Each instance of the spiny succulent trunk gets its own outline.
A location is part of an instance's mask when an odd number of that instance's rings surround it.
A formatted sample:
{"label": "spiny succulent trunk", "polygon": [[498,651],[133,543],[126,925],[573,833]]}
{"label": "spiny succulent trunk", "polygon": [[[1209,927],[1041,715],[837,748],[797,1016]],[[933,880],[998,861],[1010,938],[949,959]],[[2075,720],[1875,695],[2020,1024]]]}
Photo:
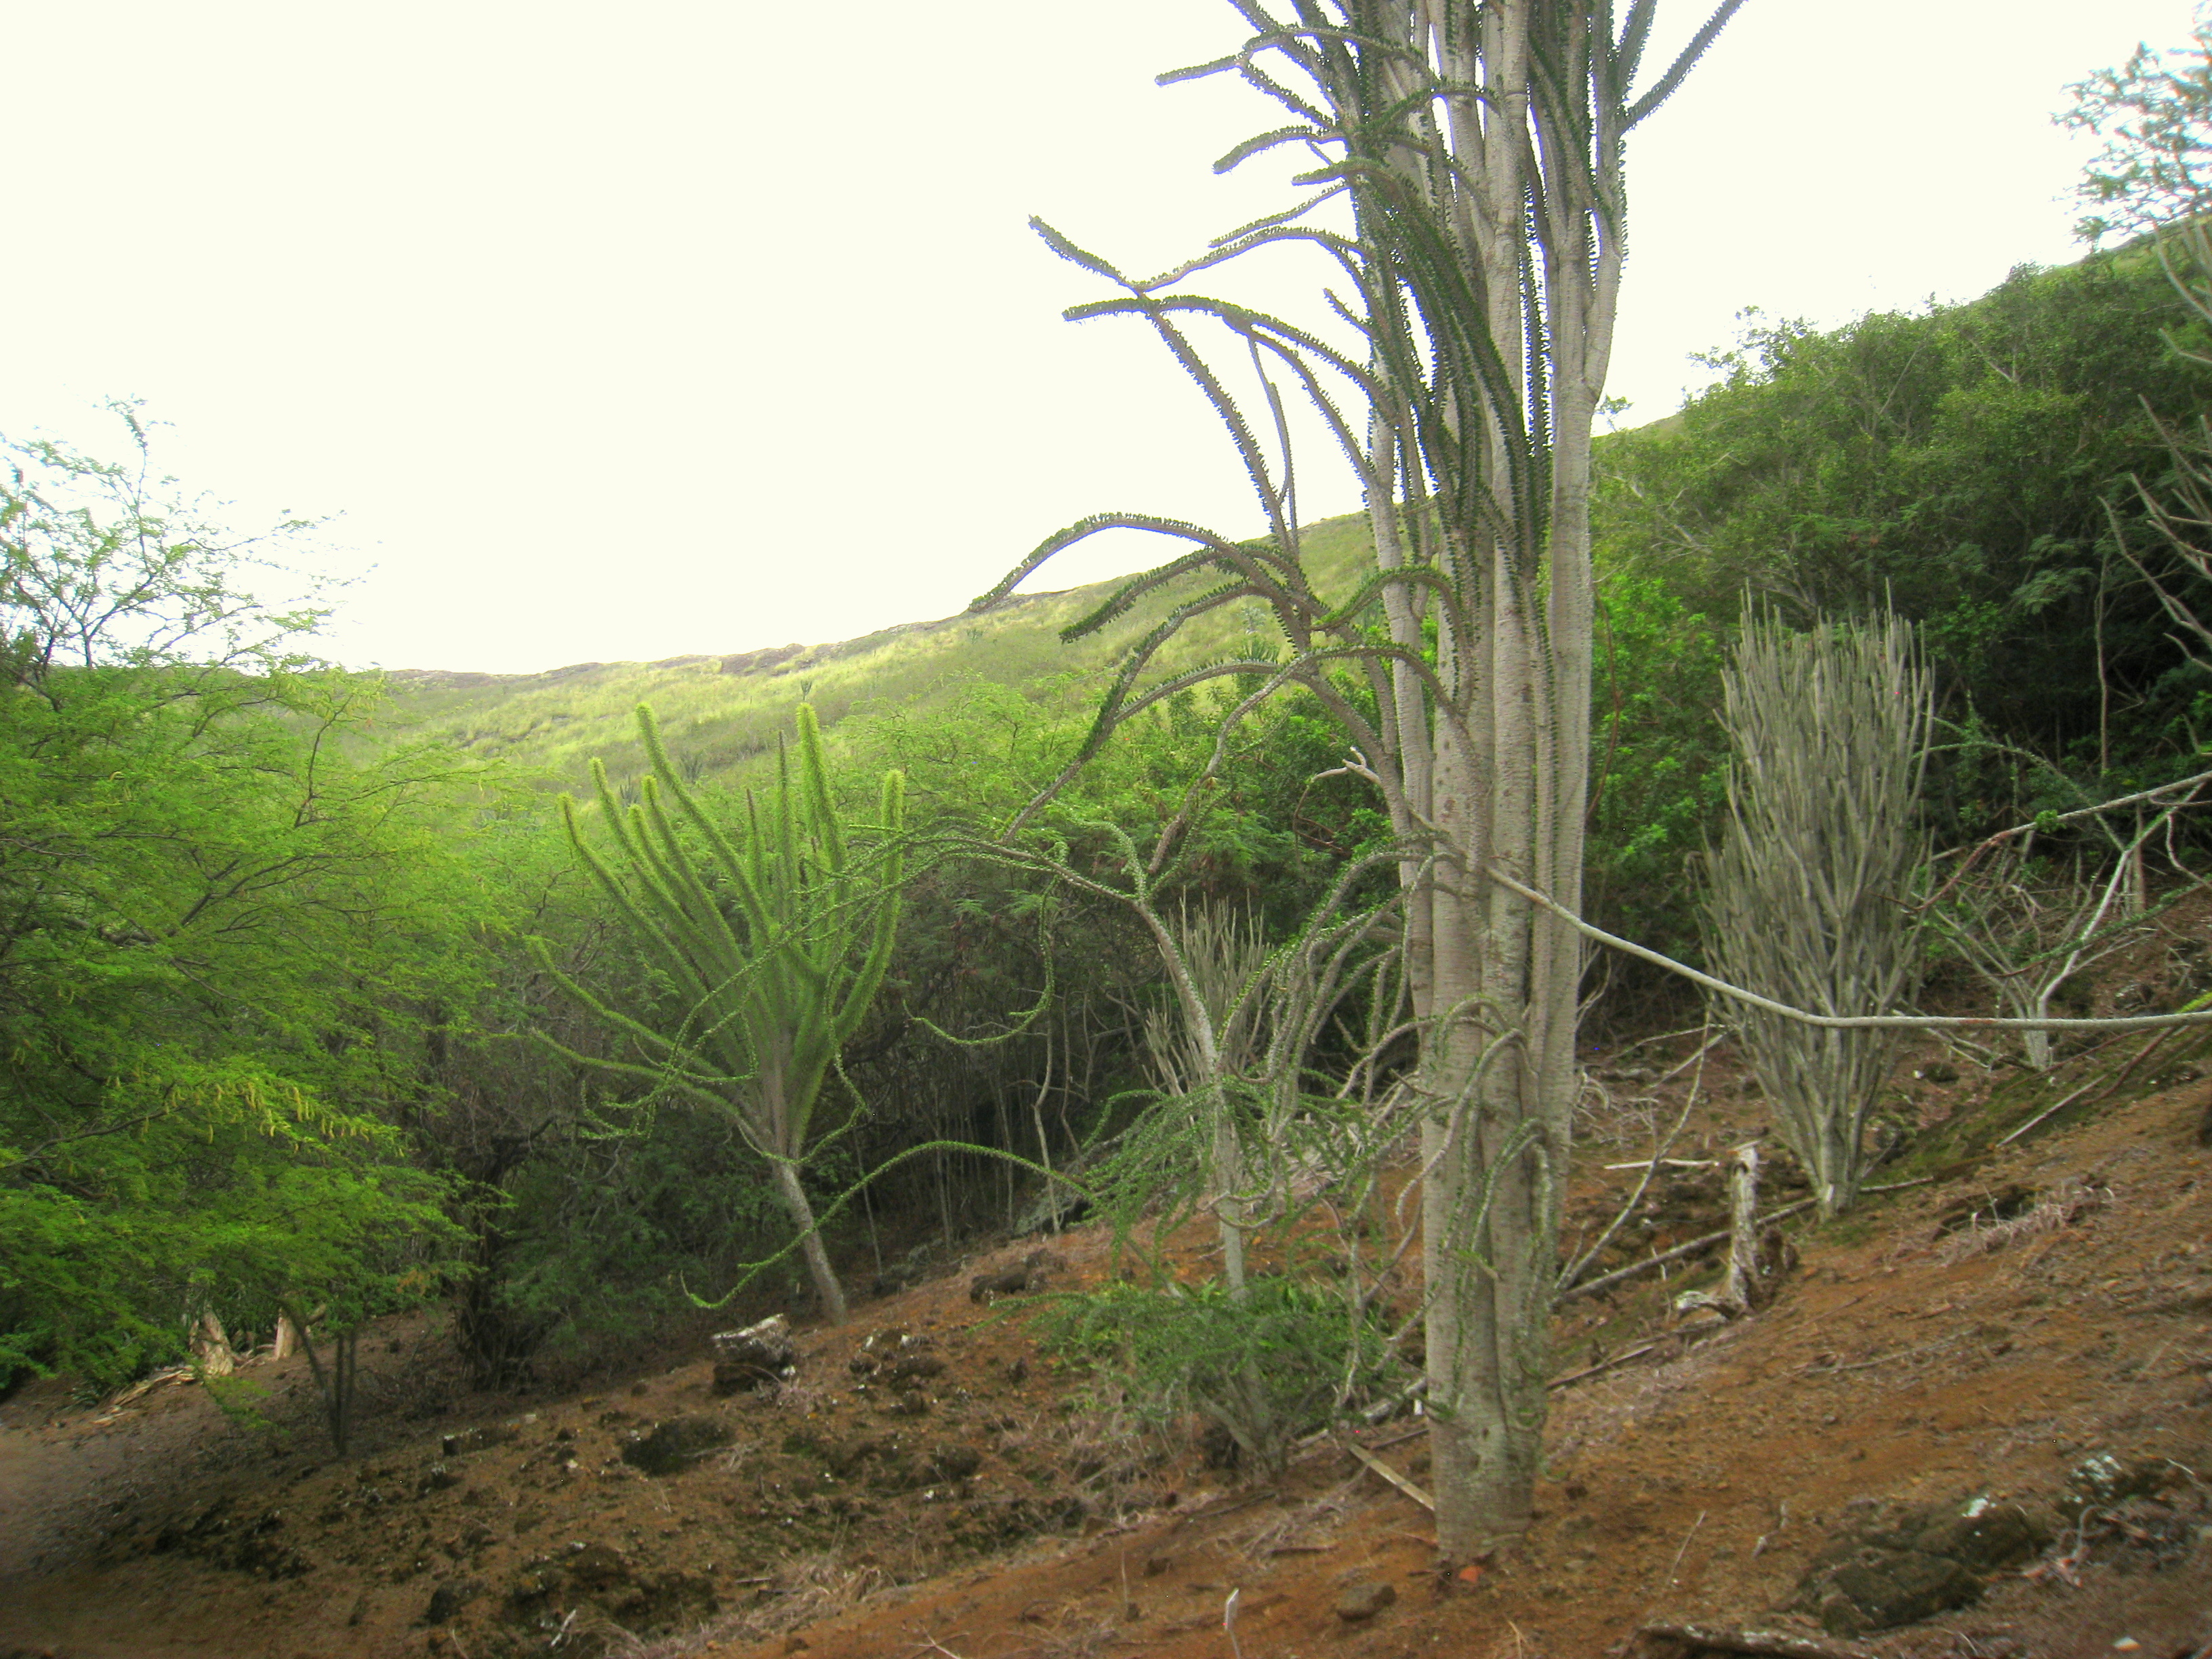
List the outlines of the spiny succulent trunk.
{"label": "spiny succulent trunk", "polygon": [[[1425,1336],[1439,1554],[1461,1562],[1528,1531],[1547,1406],[1548,1311],[1557,1253],[1557,1212],[1552,1172],[1565,1147],[1556,1123],[1556,1022],[1573,1018],[1572,969],[1540,939],[1540,914],[1481,878],[1481,866],[1493,861],[1518,873],[1553,862],[1539,847],[1550,818],[1534,781],[1526,716],[1513,697],[1495,720],[1496,752],[1479,757],[1448,737],[1438,741],[1435,817],[1457,849],[1429,895],[1431,1014],[1437,1024],[1422,1066],[1429,1112],[1424,1124],[1424,1249],[1431,1296]],[[1511,647],[1490,653],[1486,678],[1522,678]]]}
{"label": "spiny succulent trunk", "polygon": [[1246,1293],[1245,1207],[1235,1195],[1242,1191],[1243,1175],[1241,1151],[1226,1095],[1217,1084],[1213,1105],[1216,1115],[1213,1152],[1216,1181],[1219,1188],[1216,1206],[1224,1255],[1224,1281],[1232,1296],[1241,1300]]}

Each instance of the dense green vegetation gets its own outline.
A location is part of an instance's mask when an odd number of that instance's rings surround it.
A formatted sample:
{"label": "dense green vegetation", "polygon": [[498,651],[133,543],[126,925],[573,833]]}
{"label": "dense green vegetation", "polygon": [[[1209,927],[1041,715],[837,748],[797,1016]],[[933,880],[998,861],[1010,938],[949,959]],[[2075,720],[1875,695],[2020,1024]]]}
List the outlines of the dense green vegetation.
{"label": "dense green vegetation", "polygon": [[[870,1013],[894,951],[903,895],[903,774],[887,771],[870,824],[848,824],[830,797],[816,712],[802,703],[793,753],[780,750],[774,777],[732,825],[719,822],[677,775],[647,708],[638,715],[653,773],[640,784],[641,803],[623,811],[614,799],[603,766],[593,769],[600,817],[617,849],[605,857],[580,831],[574,799],[562,797],[563,827],[574,852],[665,981],[659,1006],[642,1019],[606,1003],[539,952],[544,970],[652,1062],[591,1060],[562,1046],[556,1051],[729,1115],[749,1149],[765,1161],[796,1232],[824,1316],[841,1323],[848,1308],[841,1281],[827,1256],[799,1171],[818,1134],[845,1115],[835,1106],[816,1116],[848,1042]],[[857,844],[870,831],[878,846]]]}
{"label": "dense green vegetation", "polygon": [[15,483],[2,494],[8,632],[0,673],[0,1037],[9,1060],[0,1098],[0,1367],[53,1364],[107,1382],[176,1352],[187,1320],[206,1313],[266,1329],[283,1294],[319,1306],[340,1326],[428,1289],[453,1242],[444,1183],[415,1163],[404,1130],[441,1006],[467,999],[480,969],[474,939],[492,920],[467,845],[449,833],[474,781],[422,750],[349,747],[375,702],[374,685],[315,668],[295,652],[307,617],[266,617],[229,586],[237,558],[149,492],[143,473],[41,445],[14,452]]}
{"label": "dense green vegetation", "polygon": [[1753,319],[1738,348],[1715,356],[1723,377],[1676,416],[1601,446],[1599,522],[1614,640],[1598,701],[1601,765],[1594,880],[1613,915],[1656,941],[1679,934],[1680,872],[1711,825],[1720,757],[1713,720],[1723,643],[1747,605],[1772,608],[1795,625],[1893,611],[1914,623],[1936,665],[1945,733],[1929,794],[1937,830],[1952,840],[2046,809],[2066,810],[2197,770],[2212,684],[2181,645],[2130,552],[2178,592],[2194,581],[2150,531],[2140,492],[2167,489],[2173,467],[2160,428],[2195,421],[2212,395],[2212,372],[2186,354],[2203,349],[2204,327],[2149,249],[2136,246],[2057,270],[2021,269],[1982,300],[1917,314],[1878,313],[1829,333]]}
{"label": "dense green vegetation", "polygon": [[2158,765],[2160,757],[2192,750],[2201,686],[2175,653],[2154,599],[2120,554],[2119,538],[2145,548],[2132,480],[2157,488],[2170,467],[2156,422],[2187,422],[2203,406],[2208,370],[2183,354],[2204,344],[2204,329],[2149,252],[2136,248],[2054,270],[2021,270],[1983,300],[1920,315],[1876,314],[1831,334],[1755,320],[1738,349],[1717,357],[1725,377],[1672,421],[1615,439],[1607,456],[1603,524],[1616,568],[1662,575],[1672,592],[1705,614],[1730,617],[1745,593],[1780,605],[1793,619],[1867,613],[1887,603],[1916,623],[1943,668],[1955,717],[1975,714],[1994,731],[2081,772]]}
{"label": "dense green vegetation", "polygon": [[[651,860],[580,869],[553,804],[602,755],[610,793],[576,819],[587,846],[644,794],[630,709],[651,702],[667,739],[661,798],[696,802],[654,854],[720,883],[702,837],[747,823],[803,700],[821,711],[823,781],[844,819],[890,830],[875,780],[905,778],[902,919],[874,1000],[823,1074],[830,1129],[792,1146],[816,1205],[892,1166],[826,1224],[831,1255],[864,1281],[931,1241],[1012,1221],[1038,1189],[1020,1167],[961,1152],[966,1142],[1059,1169],[1158,1093],[1143,1033],[1162,1005],[1158,954],[1124,902],[1115,834],[1148,846],[1215,749],[1226,692],[1181,694],[1139,719],[1072,782],[1047,829],[1089,890],[1030,863],[977,854],[1083,743],[1105,663],[1176,597],[1159,596],[1078,647],[1053,638],[1103,597],[1081,590],[785,658],[581,668],[529,678],[346,675],[306,655],[313,617],[269,615],[237,591],[259,549],[227,544],[145,472],[38,445],[15,447],[0,505],[6,635],[0,678],[0,1370],[58,1368],[104,1385],[183,1353],[200,1316],[264,1334],[286,1297],[335,1330],[413,1298],[441,1298],[480,1377],[508,1382],[630,1351],[793,1243],[761,1152],[716,1105],[669,1086],[651,1020],[684,1000],[655,939],[623,919]],[[2142,507],[2171,474],[2158,423],[2185,426],[2209,406],[2203,323],[2142,247],[2014,276],[1979,301],[1821,331],[1758,320],[1680,416],[1600,447],[1601,605],[1590,889],[1597,918],[1680,954],[1695,951],[1696,857],[1716,825],[1726,744],[1714,714],[1725,650],[1747,601],[1796,624],[1897,609],[1932,653],[1947,734],[1929,793],[1935,833],[1949,841],[2198,769],[2212,692],[2131,559],[2191,599],[2191,572],[2162,552]],[[1348,865],[1385,844],[1383,819],[1321,711],[1294,696],[1273,701],[1236,733],[1159,892],[1249,909],[1285,939]],[[1279,650],[1262,617],[1217,612],[1154,669]],[[1354,568],[1364,532],[1351,520],[1315,531],[1324,568]],[[799,1293],[785,1254],[747,1294]],[[1631,1011],[1650,981],[1620,975],[1610,1006]]]}

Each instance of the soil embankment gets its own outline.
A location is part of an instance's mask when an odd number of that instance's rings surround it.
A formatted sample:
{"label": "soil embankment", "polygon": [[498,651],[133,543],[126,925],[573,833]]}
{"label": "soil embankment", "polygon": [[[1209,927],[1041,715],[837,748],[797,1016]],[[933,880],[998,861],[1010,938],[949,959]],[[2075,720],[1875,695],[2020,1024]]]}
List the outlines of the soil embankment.
{"label": "soil embankment", "polygon": [[[1636,1632],[1656,1624],[1769,1629],[1849,1653],[2051,1659],[2118,1653],[2178,1659],[2212,1643],[2212,1159],[2198,1138],[2206,1086],[2192,1081],[1874,1204],[1864,1216],[1813,1234],[1770,1310],[1725,1328],[1676,1322],[1656,1280],[1571,1307],[1559,1333],[1577,1368],[1656,1340],[1658,1347],[1558,1392],[1539,1526],[1523,1553],[1439,1583],[1420,1506],[1333,1444],[1315,1444],[1279,1487],[1244,1486],[1197,1451],[1145,1440],[1037,1352],[1024,1323],[969,1297],[972,1275],[1021,1263],[1033,1246],[1007,1246],[946,1277],[864,1305],[842,1329],[799,1331],[799,1371],[780,1389],[720,1395],[706,1356],[586,1395],[524,1402],[409,1398],[410,1330],[375,1354],[386,1401],[358,1456],[331,1460],[313,1439],[307,1379],[298,1364],[248,1371],[279,1431],[239,1426],[194,1386],[167,1386],[103,1412],[35,1387],[0,1408],[0,1653],[287,1659],[630,1652],[1049,1659],[1127,1654],[1210,1659],[1231,1652],[1224,1606],[1237,1596],[1236,1648],[1249,1659],[1440,1654],[1493,1659],[1697,1652]],[[1839,1633],[1838,1595],[1906,1597],[1944,1607],[1890,1632]],[[1049,1287],[1094,1283],[1110,1269],[1104,1237],[1079,1231],[1039,1266]],[[1378,1427],[1373,1452],[1418,1487],[1426,1471],[1416,1421]],[[1723,1087],[1706,1133],[1718,1145],[1751,1109]]]}

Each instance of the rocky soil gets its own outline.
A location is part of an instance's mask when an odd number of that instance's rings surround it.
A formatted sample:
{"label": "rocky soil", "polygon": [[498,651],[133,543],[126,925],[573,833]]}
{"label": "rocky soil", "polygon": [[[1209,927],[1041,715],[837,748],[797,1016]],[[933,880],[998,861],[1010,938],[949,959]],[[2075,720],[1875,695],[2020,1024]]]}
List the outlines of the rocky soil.
{"label": "rocky soil", "polygon": [[[1945,1164],[1832,1226],[1803,1230],[1772,1305],[1747,1320],[1675,1315],[1673,1295],[1713,1275],[1710,1257],[1566,1304],[1540,1521],[1524,1549],[1445,1578],[1433,1571],[1420,1419],[1384,1421],[1364,1437],[1396,1484],[1330,1439],[1310,1443],[1280,1484],[1243,1484],[1191,1435],[1155,1438],[1037,1347],[1024,1298],[1102,1281],[1113,1265],[1099,1233],[1006,1243],[860,1309],[842,1328],[795,1328],[788,1376],[702,1350],[589,1395],[516,1401],[456,1395],[436,1366],[437,1331],[401,1324],[362,1344],[372,1411],[357,1454],[337,1460],[314,1439],[311,1385],[298,1361],[248,1368],[223,1413],[204,1389],[183,1381],[90,1407],[43,1383],[0,1405],[0,1652],[81,1658],[769,1655],[972,1659],[1317,1659],[1318,1656],[1683,1659],[1736,1651],[2027,1659],[2212,1654],[2212,1152],[2200,1139],[2212,1092],[2186,1066],[2135,1080],[2151,1091],[1996,1153]],[[1612,1058],[1576,1194],[1585,1231],[1633,1184],[1642,1125],[1673,1112],[1692,1073],[1666,1076],[1695,1040]],[[1717,1173],[1685,1164],[1657,1184],[1609,1261],[1630,1261],[1721,1224]],[[1759,1127],[1759,1109],[1717,1053],[1679,1157],[1695,1161]],[[1925,1054],[1901,1077],[1899,1099],[1928,1146],[1985,1090]],[[1186,1272],[1204,1269],[1196,1236],[1177,1246]]]}

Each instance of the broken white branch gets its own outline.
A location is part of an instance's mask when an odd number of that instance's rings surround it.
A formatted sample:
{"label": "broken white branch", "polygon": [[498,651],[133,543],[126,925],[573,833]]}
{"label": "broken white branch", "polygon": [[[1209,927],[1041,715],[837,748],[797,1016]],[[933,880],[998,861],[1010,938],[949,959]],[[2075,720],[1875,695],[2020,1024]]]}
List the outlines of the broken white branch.
{"label": "broken white branch", "polygon": [[1422,1488],[1354,1442],[1340,1437],[1339,1443],[1358,1461],[1425,1509],[1433,1513],[1436,1507],[1434,1498]]}

